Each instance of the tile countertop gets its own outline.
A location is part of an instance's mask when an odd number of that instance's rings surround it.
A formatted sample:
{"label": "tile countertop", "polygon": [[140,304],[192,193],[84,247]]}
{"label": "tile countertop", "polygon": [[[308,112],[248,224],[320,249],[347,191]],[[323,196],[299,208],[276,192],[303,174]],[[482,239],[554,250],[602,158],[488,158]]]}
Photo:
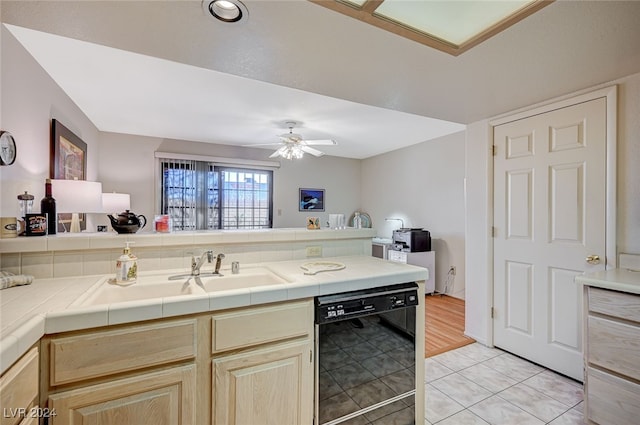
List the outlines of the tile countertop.
{"label": "tile countertop", "polygon": [[[351,256],[347,257],[322,258],[255,264],[240,264],[240,274],[244,267],[257,266],[266,267],[291,283],[221,291],[204,294],[188,295],[88,306],[73,305],[76,300],[104,281],[107,276],[101,275],[67,278],[37,279],[30,285],[14,287],[0,291],[0,373],[2,373],[44,335],[61,332],[140,321],[282,301],[306,298],[322,295],[405,282],[428,279],[428,270],[421,267],[392,262],[368,256]],[[343,270],[323,272],[313,275],[304,275],[301,265],[313,261],[331,261],[343,263],[347,266]],[[167,275],[185,272],[181,270],[166,270]]]}
{"label": "tile countertop", "polygon": [[640,294],[640,271],[619,268],[582,275],[576,276],[575,281],[580,284],[634,294]]}
{"label": "tile countertop", "polygon": [[19,237],[0,240],[0,253],[13,253],[59,251],[95,249],[118,249],[123,247],[125,242],[135,242],[135,248],[146,247],[169,247],[186,245],[217,244],[237,244],[263,242],[282,242],[373,238],[376,234],[376,230],[372,228],[355,229],[351,228],[336,230],[326,228],[315,230],[309,230],[305,228],[280,228],[276,229],[190,231],[166,233],[143,232],[131,234],[118,234],[114,232],[98,233],[61,233],[52,236],[30,237]]}

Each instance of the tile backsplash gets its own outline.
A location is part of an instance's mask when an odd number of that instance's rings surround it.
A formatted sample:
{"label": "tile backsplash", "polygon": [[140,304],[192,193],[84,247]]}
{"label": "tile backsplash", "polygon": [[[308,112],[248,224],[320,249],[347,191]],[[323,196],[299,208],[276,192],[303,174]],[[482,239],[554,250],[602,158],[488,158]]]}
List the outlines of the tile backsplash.
{"label": "tile backsplash", "polygon": [[[230,267],[231,262],[238,261],[242,264],[303,259],[307,258],[307,247],[321,247],[322,257],[357,255],[371,255],[371,238],[359,238],[357,239],[326,240],[291,242],[281,242],[207,245],[197,246],[158,246],[132,247],[132,251],[138,258],[138,267],[140,271],[149,271],[165,269],[190,269],[192,255],[197,255],[207,249],[212,249],[215,254],[224,253],[223,268]],[[57,250],[29,252],[13,252],[0,254],[0,269],[17,274],[32,275],[37,278],[50,278],[108,274],[115,273],[116,259],[123,253],[121,248],[105,249]],[[202,269],[213,268],[214,264],[205,264]]]}

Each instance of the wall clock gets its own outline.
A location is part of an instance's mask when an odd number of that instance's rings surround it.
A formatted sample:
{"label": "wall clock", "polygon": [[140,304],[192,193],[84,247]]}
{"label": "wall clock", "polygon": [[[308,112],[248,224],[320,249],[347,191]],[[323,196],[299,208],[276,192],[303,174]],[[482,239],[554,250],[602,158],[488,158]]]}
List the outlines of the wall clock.
{"label": "wall clock", "polygon": [[0,165],[10,165],[14,163],[16,158],[16,146],[15,141],[12,135],[7,131],[0,131]]}

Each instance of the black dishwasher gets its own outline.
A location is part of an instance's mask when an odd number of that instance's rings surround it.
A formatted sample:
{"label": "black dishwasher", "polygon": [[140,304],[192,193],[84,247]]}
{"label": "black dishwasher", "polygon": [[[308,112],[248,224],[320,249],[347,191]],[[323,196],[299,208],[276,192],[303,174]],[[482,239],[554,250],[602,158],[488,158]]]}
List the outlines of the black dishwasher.
{"label": "black dishwasher", "polygon": [[405,283],[315,297],[316,346],[317,359],[316,376],[316,411],[317,423],[321,425],[336,425],[342,423],[371,423],[407,425],[415,423],[415,337],[380,320],[387,313],[403,310],[415,312],[418,301],[418,285],[414,282]]}

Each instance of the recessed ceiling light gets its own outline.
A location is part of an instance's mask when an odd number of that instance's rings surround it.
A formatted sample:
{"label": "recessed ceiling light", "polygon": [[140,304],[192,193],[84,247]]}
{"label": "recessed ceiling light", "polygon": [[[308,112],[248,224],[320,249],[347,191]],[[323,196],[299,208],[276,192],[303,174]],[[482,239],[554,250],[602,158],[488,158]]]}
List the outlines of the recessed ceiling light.
{"label": "recessed ceiling light", "polygon": [[248,19],[248,10],[244,4],[238,0],[203,0],[203,6],[210,15],[223,22],[233,23]]}

